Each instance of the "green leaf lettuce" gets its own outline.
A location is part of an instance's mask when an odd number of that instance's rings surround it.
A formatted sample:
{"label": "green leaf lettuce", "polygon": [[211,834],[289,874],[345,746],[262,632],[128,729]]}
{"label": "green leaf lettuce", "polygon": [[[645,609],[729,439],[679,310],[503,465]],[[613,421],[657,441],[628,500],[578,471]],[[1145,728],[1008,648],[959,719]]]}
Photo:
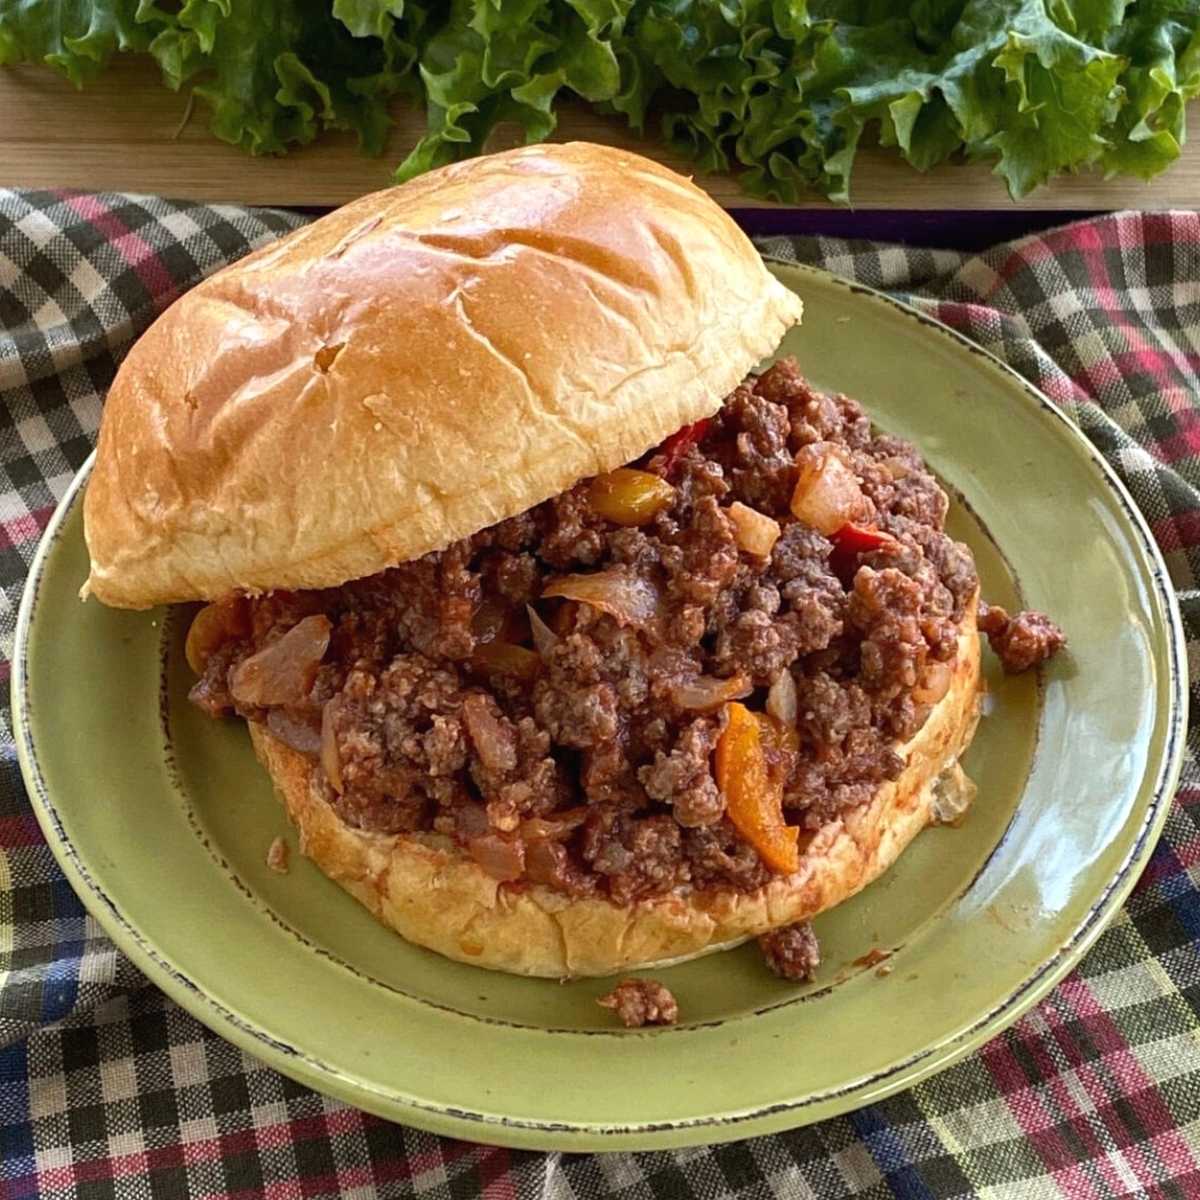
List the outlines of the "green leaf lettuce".
{"label": "green leaf lettuce", "polygon": [[650,122],[702,171],[736,171],[748,192],[793,202],[816,190],[847,201],[858,147],[876,141],[922,171],[949,159],[989,161],[1017,197],[1059,174],[1086,169],[1150,178],[1174,162],[1186,137],[1186,102],[1200,93],[1200,0],[674,0],[186,0],[174,6],[149,0],[0,0],[0,64],[34,62],[51,66],[82,87],[119,52],[152,55],[170,88],[190,87],[209,108],[215,134],[254,153],[279,153],[331,129],[352,130],[368,153],[383,149],[396,93],[425,103],[428,130],[398,169],[399,179],[480,152],[502,127],[531,142],[553,135],[560,98],[572,96],[624,119],[639,132]]}

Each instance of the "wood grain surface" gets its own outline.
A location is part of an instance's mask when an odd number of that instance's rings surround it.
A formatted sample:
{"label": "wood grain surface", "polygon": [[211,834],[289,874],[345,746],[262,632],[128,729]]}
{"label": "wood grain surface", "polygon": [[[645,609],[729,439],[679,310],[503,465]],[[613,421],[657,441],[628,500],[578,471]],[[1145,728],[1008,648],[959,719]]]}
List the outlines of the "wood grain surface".
{"label": "wood grain surface", "polygon": [[[162,87],[155,65],[141,60],[119,61],[81,93],[48,69],[26,67],[0,69],[0,185],[134,191],[205,200],[299,206],[333,205],[389,184],[393,168],[424,130],[423,113],[399,104],[389,150],[379,159],[361,157],[351,136],[333,134],[281,158],[253,158],[211,136],[204,107]],[[936,209],[1092,209],[1197,207],[1200,203],[1200,139],[1196,137],[1173,167],[1151,183],[1086,174],[1059,179],[1017,203],[1010,200],[1001,180],[985,164],[947,164],[924,175],[883,151],[863,150],[857,160],[852,187],[855,208]],[[653,139],[639,139],[617,121],[569,104],[563,106],[557,140],[584,139],[628,146],[686,172],[692,168]],[[698,180],[721,204],[736,208],[761,207],[728,176],[700,176]],[[814,193],[805,206],[824,207],[829,203]],[[497,136],[488,148],[499,149],[514,143]]]}

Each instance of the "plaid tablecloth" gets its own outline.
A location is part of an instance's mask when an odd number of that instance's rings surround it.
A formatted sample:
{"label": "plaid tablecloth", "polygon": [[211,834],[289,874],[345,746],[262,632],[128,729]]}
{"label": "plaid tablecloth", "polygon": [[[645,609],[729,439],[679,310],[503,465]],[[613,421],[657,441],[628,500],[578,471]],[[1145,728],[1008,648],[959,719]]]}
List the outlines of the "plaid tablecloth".
{"label": "plaid tablecloth", "polygon": [[[1200,1197],[1200,780],[1193,732],[1182,785],[1161,844],[1127,907],[1074,974],[1014,1028],[938,1077],[884,1103],[793,1133],[690,1151],[599,1156],[518,1153],[446,1140],[378,1120],[291,1083],[212,1034],[147,983],[85,915],[43,842],[23,791],[10,736],[5,686],[0,773],[0,1200],[34,1197],[473,1197],[781,1197]],[[819,239],[765,242],[764,248],[905,295],[1008,361],[1066,408],[1128,483],[1168,557],[1194,652],[1200,644],[1200,214],[1118,214],[1007,243],[979,256]],[[301,222],[291,214],[114,195],[0,192],[0,679],[7,681],[16,607],[38,534],[92,445],[106,388],[128,344],[168,302],[205,274]]]}

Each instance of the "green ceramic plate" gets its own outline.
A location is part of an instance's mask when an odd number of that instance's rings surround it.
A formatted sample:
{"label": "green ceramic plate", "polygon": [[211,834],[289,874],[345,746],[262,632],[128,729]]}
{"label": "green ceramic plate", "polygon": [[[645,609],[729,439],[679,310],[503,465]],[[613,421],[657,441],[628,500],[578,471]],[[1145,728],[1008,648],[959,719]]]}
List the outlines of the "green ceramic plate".
{"label": "green ceramic plate", "polygon": [[[1041,395],[950,331],[888,299],[813,271],[778,265],[778,275],[806,299],[806,323],[785,342],[819,385],[861,397],[883,428],[913,439],[964,502],[954,506],[952,530],[974,546],[988,599],[1046,609],[1068,629],[1073,651],[1040,680],[1003,678],[990,658],[991,710],[966,758],[980,796],[961,827],[927,830],[882,881],[817,922],[826,959],[814,984],[801,988],[770,977],[752,945],[659,973],[678,997],[686,1023],[672,1030],[624,1033],[594,1003],[604,983],[519,980],[448,962],[398,940],[297,854],[286,877],[264,866],[268,844],[289,828],[239,724],[210,722],[187,704],[181,620],[165,612],[125,613],[76,599],[86,568],[78,479],[46,532],[21,609],[13,689],[19,753],[40,822],[67,875],[95,917],[153,981],[222,1035],[296,1079],[387,1117],[450,1135],[528,1147],[586,1150],[659,1147],[732,1139],[798,1125],[873,1101],[935,1072],[1014,1021],[1077,960],[1124,898],[1149,854],[1174,788],[1185,720],[1182,639],[1166,571],[1129,498],[1092,449]],[[887,977],[855,962],[875,947],[893,951]]]}

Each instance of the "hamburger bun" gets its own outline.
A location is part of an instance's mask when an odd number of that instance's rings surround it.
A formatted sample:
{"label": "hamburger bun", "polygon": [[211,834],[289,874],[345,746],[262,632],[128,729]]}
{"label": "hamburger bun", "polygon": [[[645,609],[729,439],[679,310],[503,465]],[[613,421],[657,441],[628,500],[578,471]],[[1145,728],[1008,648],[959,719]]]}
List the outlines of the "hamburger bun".
{"label": "hamburger bun", "polygon": [[709,415],[801,316],[801,301],[770,275],[749,240],[719,206],[679,174],[625,151],[581,143],[527,147],[446,167],[398,188],[363,197],[208,278],[171,306],[131,349],[109,392],[83,514],[92,567],[84,590],[107,604],[133,608],[269,590],[332,587],[441,548],[643,454],[684,425]]}
{"label": "hamburger bun", "polygon": [[[399,188],[365,197],[207,279],[165,312],[129,353],[110,391],[83,513],[92,569],[83,592],[123,607],[338,587],[451,545],[639,457],[684,427],[713,414],[801,316],[801,302],[770,275],[748,239],[707,195],[668,170],[622,150],[577,144],[529,147],[444,168]],[[851,896],[884,871],[933,816],[939,781],[960,781],[957,763],[978,716],[979,646],[973,599],[958,629],[958,652],[949,690],[901,753],[903,773],[806,840],[798,870],[750,892],[691,888],[625,905],[527,883],[500,884],[447,836],[367,832],[337,815],[321,766],[250,722],[252,742],[300,834],[302,850],[325,872],[405,938],[463,962],[539,977],[591,976],[693,957],[811,917]],[[263,719],[272,700],[244,702]]]}
{"label": "hamburger bun", "polygon": [[798,871],[749,893],[693,891],[620,906],[605,898],[573,898],[539,885],[516,887],[499,883],[447,839],[434,834],[382,835],[345,825],[328,802],[320,775],[307,759],[270,736],[260,724],[249,724],[253,746],[299,834],[301,851],[385,924],[410,941],[465,963],[531,976],[562,978],[608,975],[632,969],[666,965],[730,947],[767,931],[809,919],[853,896],[889,868],[916,834],[936,820],[940,788],[969,797],[972,790],[957,761],[969,743],[979,716],[980,648],[973,601],[963,619],[952,683],[917,734],[899,751],[906,764],[899,778],[881,785],[870,802],[821,827],[803,852]]}

